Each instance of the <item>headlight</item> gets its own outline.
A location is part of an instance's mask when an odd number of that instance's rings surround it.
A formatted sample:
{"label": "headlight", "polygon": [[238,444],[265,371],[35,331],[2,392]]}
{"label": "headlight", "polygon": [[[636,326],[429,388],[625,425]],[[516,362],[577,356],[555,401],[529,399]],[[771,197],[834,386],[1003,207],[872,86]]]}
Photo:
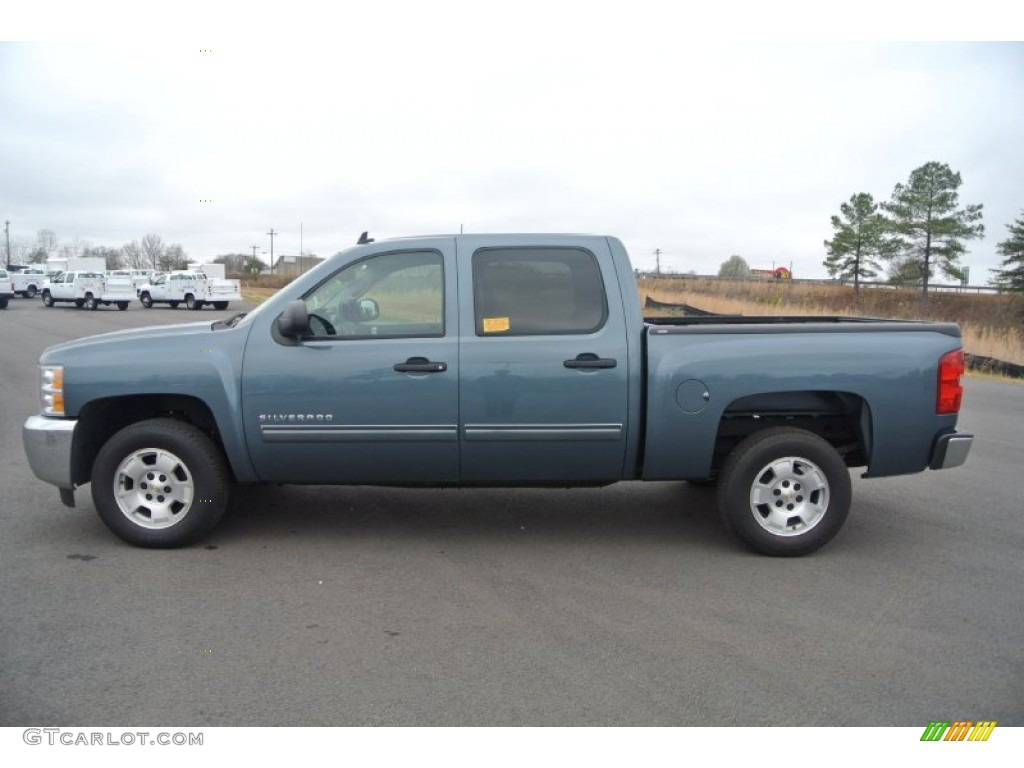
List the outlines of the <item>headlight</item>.
{"label": "headlight", "polygon": [[41,414],[48,416],[65,416],[65,411],[63,381],[63,366],[40,366],[40,384]]}

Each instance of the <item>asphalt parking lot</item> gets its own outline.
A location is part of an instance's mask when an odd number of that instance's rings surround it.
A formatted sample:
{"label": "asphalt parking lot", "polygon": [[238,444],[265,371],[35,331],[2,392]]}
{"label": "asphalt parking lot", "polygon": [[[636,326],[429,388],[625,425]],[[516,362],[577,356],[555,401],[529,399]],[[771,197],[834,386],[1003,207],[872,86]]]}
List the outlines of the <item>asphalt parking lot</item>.
{"label": "asphalt parking lot", "polygon": [[75,511],[61,506],[56,490],[31,476],[21,444],[21,423],[36,410],[35,361],[44,347],[60,340],[129,327],[221,318],[239,310],[104,309],[90,312],[16,298],[0,315],[0,526],[0,726],[172,723],[177,726],[258,725],[733,725],[923,726],[936,719],[996,720],[1002,725],[1024,725],[1024,478],[1024,384],[968,380],[960,425],[978,436],[966,467],[888,480],[854,480],[854,506],[844,531],[814,556],[785,561],[748,554],[718,523],[712,491],[678,483],[625,483],[599,490],[427,490],[360,488],[251,487],[237,491],[228,517],[208,540],[192,548],[159,552],[132,548],[110,534],[94,513],[87,488],[78,491]]}

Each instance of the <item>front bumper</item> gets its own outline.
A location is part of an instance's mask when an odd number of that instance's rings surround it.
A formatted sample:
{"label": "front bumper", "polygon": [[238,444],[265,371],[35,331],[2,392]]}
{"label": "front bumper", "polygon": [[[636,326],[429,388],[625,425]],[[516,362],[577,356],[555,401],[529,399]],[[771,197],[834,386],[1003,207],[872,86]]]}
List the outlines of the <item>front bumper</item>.
{"label": "front bumper", "polygon": [[23,426],[23,443],[30,466],[36,477],[61,489],[63,499],[65,491],[71,491],[75,488],[72,479],[72,448],[77,420],[52,418],[36,415],[28,418]]}
{"label": "front bumper", "polygon": [[966,460],[974,439],[973,435],[964,433],[949,433],[939,436],[933,449],[929,467],[934,470],[951,468],[962,465]]}

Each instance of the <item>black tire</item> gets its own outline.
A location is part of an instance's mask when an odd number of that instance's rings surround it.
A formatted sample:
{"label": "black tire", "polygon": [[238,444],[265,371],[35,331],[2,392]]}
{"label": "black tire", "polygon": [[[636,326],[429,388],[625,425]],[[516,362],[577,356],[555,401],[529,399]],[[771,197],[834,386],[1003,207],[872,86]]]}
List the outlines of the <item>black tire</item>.
{"label": "black tire", "polygon": [[36,296],[37,292],[37,287],[31,284],[22,294],[24,298],[32,299]]}
{"label": "black tire", "polygon": [[42,292],[42,303],[47,307],[52,307],[54,303],[51,294],[47,291]]}
{"label": "black tire", "polygon": [[771,556],[799,556],[813,552],[829,542],[840,530],[849,512],[852,496],[849,472],[842,458],[830,444],[818,436],[805,430],[784,427],[763,430],[748,437],[738,445],[727,458],[719,476],[717,500],[720,514],[726,527],[754,551]]}
{"label": "black tire", "polygon": [[718,476],[696,480],[688,480],[687,483],[695,487],[704,488],[715,488],[718,484]]}
{"label": "black tire", "polygon": [[227,506],[230,486],[230,476],[223,453],[206,434],[191,425],[171,419],[153,419],[129,425],[115,434],[101,448],[93,465],[91,481],[94,506],[105,525],[120,538],[137,546],[151,548],[174,548],[194,543],[209,533],[221,519]]}
{"label": "black tire", "polygon": [[176,300],[172,301],[168,301],[170,308],[175,309],[178,307],[180,302]]}
{"label": "black tire", "polygon": [[124,301],[118,301],[117,306],[118,310],[123,311],[127,310],[130,302]]}
{"label": "black tire", "polygon": [[153,306],[153,302],[149,293],[147,292],[142,292],[139,297],[141,303],[143,307],[148,309]]}
{"label": "black tire", "polygon": [[88,293],[85,300],[85,307],[87,310],[94,311],[98,308],[99,304],[99,300],[95,297]]}
{"label": "black tire", "polygon": [[8,305],[8,299],[7,297],[3,297],[1,298],[0,299],[0,309],[6,309]]}
{"label": "black tire", "polygon": [[212,303],[214,308],[222,311],[227,309],[229,302],[225,301],[216,301]]}
{"label": "black tire", "polygon": [[187,310],[193,310],[197,309],[196,304],[197,303],[193,294],[187,294],[184,298],[185,303]]}
{"label": "black tire", "polygon": [[84,304],[84,300],[80,299],[75,299],[74,302],[75,307],[80,309],[82,308]]}

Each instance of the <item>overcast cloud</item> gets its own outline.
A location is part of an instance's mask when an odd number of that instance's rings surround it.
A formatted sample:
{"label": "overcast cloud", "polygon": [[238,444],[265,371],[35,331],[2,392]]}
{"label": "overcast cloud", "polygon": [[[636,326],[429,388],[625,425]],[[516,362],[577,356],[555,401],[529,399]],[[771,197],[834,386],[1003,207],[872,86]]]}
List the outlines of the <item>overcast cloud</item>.
{"label": "overcast cloud", "polygon": [[792,263],[797,277],[824,277],[822,240],[831,237],[830,217],[854,192],[869,192],[881,201],[925,161],[945,162],[962,174],[961,203],[983,203],[986,238],[968,244],[972,283],[984,283],[999,260],[994,247],[1024,207],[1024,49],[1021,43],[745,43],[681,41],[672,35],[669,17],[622,8],[585,19],[504,15],[498,6],[481,5],[448,27],[426,13],[391,24],[384,14],[337,25],[337,35],[241,42],[237,39],[167,39],[156,44],[0,43],[0,217],[9,220],[13,245],[30,245],[40,227],[96,245],[119,246],[153,232],[201,261],[229,252],[270,251],[269,228],[276,229],[275,253],[296,254],[302,248],[324,257],[352,243],[364,228],[379,237],[467,231],[569,231],[619,235],[640,268],[652,268],[657,247],[665,268],[713,274],[730,254],[739,253],[755,268]]}

